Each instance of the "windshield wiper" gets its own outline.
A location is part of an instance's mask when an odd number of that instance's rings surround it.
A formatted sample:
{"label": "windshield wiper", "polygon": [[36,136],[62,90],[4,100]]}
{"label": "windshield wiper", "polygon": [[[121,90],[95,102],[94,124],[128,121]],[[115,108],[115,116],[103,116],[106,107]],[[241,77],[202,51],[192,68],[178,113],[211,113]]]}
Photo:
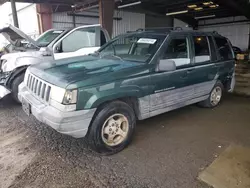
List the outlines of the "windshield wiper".
{"label": "windshield wiper", "polygon": [[23,48],[32,49],[39,49],[40,47],[33,44],[34,43],[29,42],[23,46],[25,47]]}
{"label": "windshield wiper", "polygon": [[101,52],[96,51],[96,52],[88,54],[90,56],[95,56],[96,58],[96,56],[101,58],[100,53]]}
{"label": "windshield wiper", "polygon": [[109,55],[102,56],[101,58],[106,57],[113,57],[118,59],[122,61],[124,61],[121,57],[113,54],[109,54]]}
{"label": "windshield wiper", "polygon": [[124,61],[121,57],[113,54],[114,55],[110,55],[113,57],[118,59],[122,61]]}

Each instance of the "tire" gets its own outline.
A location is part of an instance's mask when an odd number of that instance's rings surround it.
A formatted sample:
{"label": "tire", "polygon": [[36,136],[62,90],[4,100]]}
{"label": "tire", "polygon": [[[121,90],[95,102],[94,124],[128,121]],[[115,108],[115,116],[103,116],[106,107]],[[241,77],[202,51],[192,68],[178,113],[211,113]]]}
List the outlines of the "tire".
{"label": "tire", "polygon": [[23,82],[24,78],[24,73],[21,74],[14,79],[11,85],[12,94],[11,92],[12,97],[15,101],[16,102],[20,104],[20,102],[18,98],[18,86]]}
{"label": "tire", "polygon": [[[121,101],[116,101],[109,103],[99,109],[93,119],[88,131],[87,138],[89,144],[93,150],[97,152],[105,155],[109,155],[117,153],[123,150],[127,146],[128,146],[132,139],[135,130],[136,122],[136,118],[133,109],[127,104]],[[110,139],[113,142],[109,142]]]}
{"label": "tire", "polygon": [[[208,99],[206,99],[206,100],[199,103],[199,106],[207,108],[213,108],[219,105],[224,95],[223,96],[224,92],[224,88],[223,84],[219,81],[217,81],[217,82],[214,86],[209,95]],[[220,91],[221,93],[219,97],[219,95],[214,97],[214,93],[212,93],[216,90],[218,92]],[[213,97],[215,99],[212,99]]]}

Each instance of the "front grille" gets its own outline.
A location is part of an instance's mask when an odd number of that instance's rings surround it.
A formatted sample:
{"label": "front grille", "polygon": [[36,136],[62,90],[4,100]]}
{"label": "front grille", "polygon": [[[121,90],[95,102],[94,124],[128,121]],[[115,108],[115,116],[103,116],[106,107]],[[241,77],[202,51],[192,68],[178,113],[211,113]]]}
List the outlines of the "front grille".
{"label": "front grille", "polygon": [[28,74],[28,78],[26,84],[26,85],[28,88],[34,95],[38,97],[44,101],[48,102],[50,98],[51,86],[46,82],[38,78],[31,74]]}

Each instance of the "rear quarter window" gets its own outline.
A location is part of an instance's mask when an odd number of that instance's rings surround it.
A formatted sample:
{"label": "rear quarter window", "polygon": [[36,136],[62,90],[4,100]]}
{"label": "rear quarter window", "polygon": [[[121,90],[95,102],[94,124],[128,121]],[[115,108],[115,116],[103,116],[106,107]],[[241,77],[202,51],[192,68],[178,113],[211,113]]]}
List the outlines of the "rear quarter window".
{"label": "rear quarter window", "polygon": [[231,46],[229,42],[226,38],[215,37],[214,39],[215,39],[216,44],[218,48],[218,51],[220,56],[220,60],[230,60],[234,59],[234,57],[233,52]]}
{"label": "rear quarter window", "polygon": [[208,38],[205,36],[194,36],[193,38],[194,42],[195,56],[195,64],[206,63],[210,62],[211,60],[209,45]]}

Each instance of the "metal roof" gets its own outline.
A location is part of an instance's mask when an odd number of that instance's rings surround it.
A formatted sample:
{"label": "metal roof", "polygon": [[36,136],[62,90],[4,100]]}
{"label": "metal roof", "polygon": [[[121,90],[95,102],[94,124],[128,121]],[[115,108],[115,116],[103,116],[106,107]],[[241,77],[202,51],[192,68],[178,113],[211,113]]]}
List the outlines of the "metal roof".
{"label": "metal roof", "polygon": [[[249,0],[139,0],[142,2],[134,6],[124,8],[123,10],[127,10],[137,12],[141,12],[150,13],[158,15],[166,16],[166,13],[176,12],[186,10],[188,10],[188,12],[181,14],[172,15],[172,17],[177,18],[193,26],[197,25],[198,21],[197,17],[199,18],[211,15],[215,15],[216,18],[228,17],[233,16],[245,16],[250,21],[250,7]],[[56,6],[53,10],[60,11],[77,11],[81,11],[87,9],[92,6],[98,6],[98,0],[16,0],[16,2],[41,3],[48,3]],[[138,0],[115,0],[117,6],[132,3],[138,2]],[[190,5],[194,5],[199,8],[201,8],[200,10],[196,10],[193,8],[189,8]],[[205,2],[210,3],[212,2],[212,5],[215,5],[213,9],[210,5],[204,5]],[[0,5],[5,2],[10,0],[0,0]],[[71,5],[75,5],[73,9]]]}
{"label": "metal roof", "polygon": [[[141,0],[142,3],[136,6],[131,7],[130,9],[139,10],[145,10],[162,15],[166,15],[166,13],[175,13],[181,11],[188,11],[184,13],[172,15],[172,17],[177,18],[193,26],[197,24],[197,18],[200,18],[208,16],[214,16],[214,18],[230,17],[231,16],[235,17],[236,16],[244,16],[250,20],[250,5],[249,0]],[[132,3],[138,0],[127,0],[126,3]],[[193,5],[195,8],[188,8]],[[196,8],[200,8],[200,10],[194,10]],[[208,3],[208,5],[204,4]]]}
{"label": "metal roof", "polygon": [[[72,5],[78,3],[90,3],[94,1],[92,0],[15,0],[15,2],[19,2],[32,3],[36,3],[40,4],[43,3],[63,5]],[[0,0],[0,5],[6,2],[11,1],[9,0]]]}

